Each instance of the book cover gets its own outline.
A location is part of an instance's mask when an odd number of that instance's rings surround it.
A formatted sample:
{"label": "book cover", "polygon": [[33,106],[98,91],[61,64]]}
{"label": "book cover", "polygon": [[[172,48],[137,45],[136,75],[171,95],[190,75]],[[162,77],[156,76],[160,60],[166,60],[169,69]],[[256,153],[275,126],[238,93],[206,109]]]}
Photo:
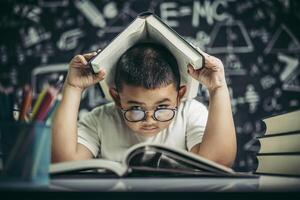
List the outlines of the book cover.
{"label": "book cover", "polygon": [[156,15],[149,13],[145,13],[140,15],[124,30],[118,35],[103,49],[94,57],[89,62],[89,63],[95,73],[99,72],[100,68],[104,68],[106,71],[106,76],[104,80],[99,82],[105,97],[109,100],[112,100],[108,91],[109,87],[114,87],[114,77],[115,65],[123,53],[135,44],[139,42],[145,42],[143,41],[158,43],[166,47],[176,58],[179,68],[181,79],[181,85],[187,85],[187,91],[183,99],[190,99],[196,97],[198,90],[199,82],[193,79],[187,72],[187,67],[189,63],[196,69],[203,68],[204,58],[200,52],[166,24]]}

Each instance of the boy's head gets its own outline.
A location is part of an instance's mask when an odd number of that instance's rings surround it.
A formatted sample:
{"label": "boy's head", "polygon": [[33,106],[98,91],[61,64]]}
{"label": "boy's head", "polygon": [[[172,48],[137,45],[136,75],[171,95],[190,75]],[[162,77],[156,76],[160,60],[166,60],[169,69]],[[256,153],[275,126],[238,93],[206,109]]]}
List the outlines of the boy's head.
{"label": "boy's head", "polygon": [[122,55],[117,64],[115,76],[115,83],[117,91],[121,91],[123,84],[134,86],[138,86],[143,87],[147,89],[154,89],[166,86],[173,83],[177,90],[179,90],[180,84],[180,75],[176,59],[166,48],[158,44],[150,43],[140,43],[130,48],[130,49]]}
{"label": "boy's head", "polygon": [[115,82],[116,88],[111,88],[110,91],[111,95],[117,104],[122,110],[126,124],[135,132],[145,136],[153,136],[169,126],[176,112],[176,109],[180,101],[186,90],[184,86],[180,86],[180,75],[176,59],[166,48],[160,45],[152,43],[141,43],[132,47],[124,53],[118,61],[115,73]]}

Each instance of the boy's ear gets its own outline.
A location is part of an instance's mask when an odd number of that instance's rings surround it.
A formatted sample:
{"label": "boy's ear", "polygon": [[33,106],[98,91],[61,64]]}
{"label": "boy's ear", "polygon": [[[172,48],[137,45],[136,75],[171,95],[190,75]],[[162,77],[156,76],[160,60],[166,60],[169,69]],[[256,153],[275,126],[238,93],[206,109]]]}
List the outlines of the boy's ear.
{"label": "boy's ear", "polygon": [[109,92],[115,103],[115,105],[119,107],[120,109],[121,107],[120,97],[119,94],[115,88],[109,88]]}
{"label": "boy's ear", "polygon": [[187,89],[186,85],[181,85],[183,86],[180,86],[178,93],[178,98],[177,96],[178,100],[179,103],[185,94]]}

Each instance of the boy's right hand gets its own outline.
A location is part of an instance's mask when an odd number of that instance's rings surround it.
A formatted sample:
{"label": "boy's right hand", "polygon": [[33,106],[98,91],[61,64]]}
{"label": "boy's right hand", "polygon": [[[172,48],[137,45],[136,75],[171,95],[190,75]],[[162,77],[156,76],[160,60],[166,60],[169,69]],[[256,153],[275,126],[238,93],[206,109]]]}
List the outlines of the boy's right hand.
{"label": "boy's right hand", "polygon": [[93,73],[88,65],[88,61],[94,56],[96,55],[96,52],[91,52],[93,53],[89,53],[81,55],[77,55],[70,61],[68,73],[65,84],[72,87],[82,90],[82,91],[88,87],[104,79],[105,73],[104,69],[100,69],[100,71],[99,72],[95,74]]}

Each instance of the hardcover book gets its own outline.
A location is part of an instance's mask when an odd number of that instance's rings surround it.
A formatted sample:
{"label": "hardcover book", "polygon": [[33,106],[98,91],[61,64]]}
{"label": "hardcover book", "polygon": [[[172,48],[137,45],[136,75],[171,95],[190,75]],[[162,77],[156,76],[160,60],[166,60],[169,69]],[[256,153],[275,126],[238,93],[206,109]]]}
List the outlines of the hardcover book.
{"label": "hardcover book", "polygon": [[149,42],[158,43],[166,47],[176,58],[179,68],[181,79],[181,85],[187,85],[187,91],[183,99],[188,99],[196,97],[198,90],[199,82],[193,79],[187,72],[187,67],[189,63],[196,69],[203,68],[204,58],[198,49],[193,46],[184,39],[157,16],[151,13],[145,13],[140,15],[124,30],[118,35],[103,49],[89,61],[89,64],[95,73],[99,72],[100,68],[104,68],[106,71],[106,75],[104,80],[99,82],[103,92],[107,100],[112,100],[107,89],[114,86],[114,74],[116,63],[124,52],[134,45],[140,42]]}

